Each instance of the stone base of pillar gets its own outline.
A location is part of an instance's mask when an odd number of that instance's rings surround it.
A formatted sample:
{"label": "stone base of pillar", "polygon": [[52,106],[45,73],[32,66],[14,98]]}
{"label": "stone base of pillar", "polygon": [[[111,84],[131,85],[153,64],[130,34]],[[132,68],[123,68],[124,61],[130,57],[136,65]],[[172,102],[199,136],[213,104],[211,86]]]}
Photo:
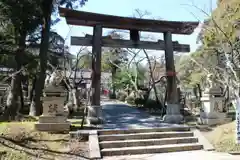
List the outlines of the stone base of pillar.
{"label": "stone base of pillar", "polygon": [[86,121],[88,126],[97,125],[99,125],[103,123],[103,119],[94,117],[87,117]]}
{"label": "stone base of pillar", "polygon": [[102,107],[100,106],[91,105],[93,106],[88,106],[88,111],[87,120],[86,120],[88,125],[96,125],[101,124],[103,123],[102,112]]}
{"label": "stone base of pillar", "polygon": [[180,124],[183,120],[183,116],[180,113],[180,105],[178,104],[168,104],[167,106],[167,110],[166,114],[163,118],[163,122],[166,123],[176,124]]}
{"label": "stone base of pillar", "polygon": [[172,115],[166,114],[163,118],[163,122],[166,123],[176,124],[180,124],[183,120],[183,116],[180,114],[176,115]]}

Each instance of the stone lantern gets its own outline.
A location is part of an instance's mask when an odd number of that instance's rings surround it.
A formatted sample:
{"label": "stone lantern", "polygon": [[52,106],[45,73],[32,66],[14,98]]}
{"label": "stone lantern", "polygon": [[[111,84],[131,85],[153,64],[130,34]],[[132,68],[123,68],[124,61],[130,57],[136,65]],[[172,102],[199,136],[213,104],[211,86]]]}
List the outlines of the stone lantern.
{"label": "stone lantern", "polygon": [[219,85],[215,85],[212,81],[212,75],[210,74],[207,76],[208,86],[205,90],[201,98],[202,107],[202,111],[200,113],[200,117],[198,121],[200,124],[204,124],[211,125],[220,124],[225,122],[231,120],[226,118],[226,114],[223,111],[224,99],[222,90],[220,86]]}

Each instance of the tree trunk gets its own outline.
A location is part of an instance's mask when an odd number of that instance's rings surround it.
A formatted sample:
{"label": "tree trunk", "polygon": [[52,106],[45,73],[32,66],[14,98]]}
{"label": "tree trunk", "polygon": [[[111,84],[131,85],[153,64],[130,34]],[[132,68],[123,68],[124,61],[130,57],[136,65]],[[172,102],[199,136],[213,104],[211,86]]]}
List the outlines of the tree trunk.
{"label": "tree trunk", "polygon": [[200,99],[202,97],[202,93],[201,86],[200,84],[197,84],[197,85],[198,90],[199,94]]}
{"label": "tree trunk", "polygon": [[49,39],[49,35],[51,23],[51,16],[53,4],[53,0],[44,0],[42,4],[42,8],[44,16],[43,21],[41,37],[40,54],[39,52],[40,60],[40,72],[38,73],[38,77],[36,85],[35,95],[33,99],[35,106],[33,103],[32,107],[34,108],[33,111],[35,110],[35,114],[34,112],[31,113],[35,116],[37,116],[41,115],[43,110],[42,101],[41,99],[44,87],[44,81],[45,83],[47,65],[48,55]]}
{"label": "tree trunk", "polygon": [[19,82],[18,81],[19,85],[18,88],[19,86],[19,90],[20,104],[21,104],[20,109],[23,110],[24,108],[24,100],[23,91],[22,82],[21,75],[18,77],[20,77]]}
{"label": "tree trunk", "polygon": [[21,92],[20,90],[23,88],[20,88],[21,81],[21,71],[20,73],[21,67],[22,69],[24,55],[25,47],[26,34],[24,31],[23,33],[19,33],[21,34],[19,38],[20,39],[16,39],[16,43],[18,46],[18,48],[16,52],[15,59],[17,66],[16,64],[16,69],[17,73],[15,73],[12,77],[11,84],[11,88],[7,97],[7,108],[5,114],[4,112],[4,117],[10,120],[14,120],[16,117],[20,109],[19,105],[20,105],[19,101],[19,97]]}
{"label": "tree trunk", "polygon": [[153,70],[150,59],[146,51],[144,49],[144,52],[148,62],[150,75],[152,83],[151,84],[155,94],[156,100],[156,101],[159,105],[160,103],[158,96],[157,90],[155,82],[153,75]]}
{"label": "tree trunk", "polygon": [[117,67],[115,66],[113,66],[112,71],[112,93],[111,98],[116,99],[116,85],[115,87],[116,73]]}
{"label": "tree trunk", "polygon": [[29,77],[28,86],[28,100],[30,103],[32,99],[31,95],[32,97],[31,93],[32,95],[31,91],[32,92],[33,83],[32,79],[31,81],[29,76],[28,79]]}
{"label": "tree trunk", "polygon": [[11,84],[11,88],[8,94],[7,99],[7,107],[5,111],[3,116],[4,118],[5,119],[10,120],[14,120],[17,114],[18,106],[18,83],[19,79],[17,78],[20,76],[15,75],[13,76],[12,77]]}
{"label": "tree trunk", "polygon": [[29,97],[30,102],[31,102],[30,106],[29,113],[30,116],[34,116],[36,112],[36,106],[34,100],[33,101],[36,86],[37,77],[35,75],[34,78],[32,82],[32,85]]}
{"label": "tree trunk", "polygon": [[29,98],[30,102],[33,100],[35,88],[36,84],[37,78],[35,75],[33,81],[32,79],[32,84],[31,89],[29,94]]}
{"label": "tree trunk", "polygon": [[79,93],[80,95],[79,90],[75,89],[70,89],[72,90],[68,91],[68,102],[66,103],[68,106],[68,107],[70,114],[74,112],[78,111],[79,108],[81,104],[80,102],[79,95]]}
{"label": "tree trunk", "polygon": [[24,98],[28,98],[29,96],[29,91],[28,93],[29,89],[29,77],[27,75],[23,75],[25,76],[22,76],[22,82],[23,92],[23,96]]}
{"label": "tree trunk", "polygon": [[71,92],[72,94],[72,98],[73,102],[72,102],[74,107],[74,111],[77,111],[78,106],[79,108],[78,95],[78,90],[76,89],[72,89]]}

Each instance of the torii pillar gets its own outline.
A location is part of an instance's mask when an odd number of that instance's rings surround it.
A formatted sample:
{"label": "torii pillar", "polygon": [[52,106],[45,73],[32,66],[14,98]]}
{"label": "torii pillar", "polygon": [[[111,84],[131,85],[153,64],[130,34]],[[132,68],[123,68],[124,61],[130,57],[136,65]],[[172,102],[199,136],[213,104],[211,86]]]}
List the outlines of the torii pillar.
{"label": "torii pillar", "polygon": [[166,71],[167,79],[167,109],[166,114],[163,119],[164,119],[164,122],[168,123],[172,123],[176,124],[181,123],[181,122],[183,119],[183,117],[180,112],[180,104],[178,100],[177,87],[176,79],[176,75],[174,61],[174,56],[173,47],[172,36],[171,32],[166,32],[164,33],[165,51]]}
{"label": "torii pillar", "polygon": [[100,124],[102,121],[102,110],[100,102],[101,97],[100,99],[101,77],[101,59],[102,53],[101,55],[102,39],[102,26],[100,25],[96,25],[93,29],[92,49],[92,73],[91,92],[91,103],[88,107],[88,113],[87,120],[87,124],[92,125],[96,124]]}
{"label": "torii pillar", "polygon": [[[180,114],[180,107],[178,100],[178,96],[176,91],[177,87],[176,82],[176,76],[175,72],[173,51],[189,52],[189,45],[183,45],[176,43],[172,42],[172,34],[180,34],[187,35],[192,34],[194,30],[199,24],[199,22],[188,22],[166,21],[143,19],[132,18],[109,15],[99,14],[87,12],[72,10],[64,8],[59,8],[60,15],[66,18],[68,24],[72,25],[87,26],[94,27],[94,31],[93,38],[81,37],[77,38],[72,37],[71,42],[72,45],[93,46],[93,70],[92,89],[93,87],[91,104],[89,107],[88,122],[99,122],[101,119],[100,94],[101,64],[101,47],[122,48],[135,48],[142,49],[165,50],[166,58],[166,69],[168,78],[168,82],[167,109],[167,113],[163,120],[169,123],[177,123],[181,122],[182,118]],[[131,40],[107,40],[101,39],[102,31],[102,27],[107,28],[130,30],[130,34]],[[160,33],[164,33],[164,38],[165,42],[160,41],[158,42],[149,42],[139,41],[139,36],[136,37],[137,31],[143,31]]]}

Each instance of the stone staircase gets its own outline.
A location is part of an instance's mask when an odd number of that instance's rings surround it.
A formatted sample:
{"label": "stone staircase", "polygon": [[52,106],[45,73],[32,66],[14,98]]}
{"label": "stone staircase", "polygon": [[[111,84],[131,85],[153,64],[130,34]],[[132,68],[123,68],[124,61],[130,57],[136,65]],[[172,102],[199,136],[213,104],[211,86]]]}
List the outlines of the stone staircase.
{"label": "stone staircase", "polygon": [[145,154],[160,153],[173,152],[186,151],[195,150],[199,150],[203,149],[203,145],[199,144],[198,138],[194,137],[194,133],[190,129],[189,127],[162,127],[160,128],[139,129],[121,130],[98,130],[98,134],[99,148],[101,156],[115,156],[122,155]]}

